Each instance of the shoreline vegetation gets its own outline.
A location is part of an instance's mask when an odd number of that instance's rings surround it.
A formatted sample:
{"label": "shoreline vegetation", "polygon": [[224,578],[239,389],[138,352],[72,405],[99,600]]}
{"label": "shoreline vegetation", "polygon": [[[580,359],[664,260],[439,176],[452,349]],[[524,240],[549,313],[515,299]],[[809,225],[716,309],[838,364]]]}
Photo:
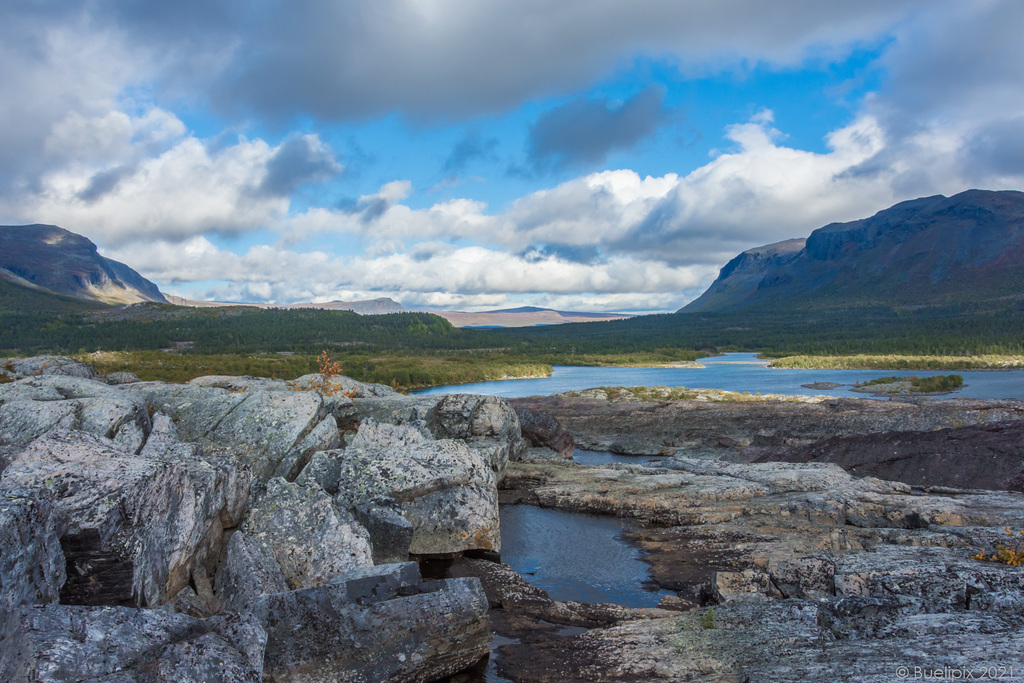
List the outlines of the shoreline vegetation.
{"label": "shoreline vegetation", "polygon": [[842,369],[917,370],[1017,370],[1024,369],[1024,355],[984,354],[968,356],[938,355],[910,355],[890,354],[880,355],[857,354],[853,355],[797,355],[778,358],[770,358],[766,355],[758,356],[770,360],[769,367],[784,369]]}

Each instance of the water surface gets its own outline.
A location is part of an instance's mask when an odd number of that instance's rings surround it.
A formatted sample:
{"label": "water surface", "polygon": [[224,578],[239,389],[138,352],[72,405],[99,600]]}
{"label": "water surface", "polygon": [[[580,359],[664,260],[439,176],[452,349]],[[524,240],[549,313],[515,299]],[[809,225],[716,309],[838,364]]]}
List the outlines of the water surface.
{"label": "water surface", "polygon": [[1024,370],[987,371],[863,370],[835,370],[773,369],[750,353],[735,353],[699,360],[705,368],[583,367],[555,366],[553,374],[548,378],[497,381],[437,387],[419,392],[425,394],[466,393],[512,397],[543,395],[603,386],[683,386],[691,388],[709,388],[752,393],[794,395],[825,395],[849,397],[872,398],[870,394],[853,393],[845,386],[826,391],[805,388],[800,385],[818,382],[834,382],[849,385],[883,376],[929,376],[947,374],[960,374],[966,385],[949,397],[998,399],[1003,398],[1024,399]]}
{"label": "water surface", "polygon": [[647,464],[654,465],[668,458],[668,456],[632,455],[625,455],[606,452],[591,451],[580,449],[575,449],[573,456],[573,461],[581,465],[594,466],[600,466],[615,463],[638,464]]}
{"label": "water surface", "polygon": [[648,567],[641,559],[641,551],[627,544],[621,537],[625,522],[617,518],[542,508],[526,505],[501,505],[500,522],[502,543],[501,560],[521,574],[533,585],[547,591],[552,599],[560,601],[573,600],[594,603],[610,603],[636,607],[655,607],[663,595],[673,595],[668,591],[659,589],[649,580]]}

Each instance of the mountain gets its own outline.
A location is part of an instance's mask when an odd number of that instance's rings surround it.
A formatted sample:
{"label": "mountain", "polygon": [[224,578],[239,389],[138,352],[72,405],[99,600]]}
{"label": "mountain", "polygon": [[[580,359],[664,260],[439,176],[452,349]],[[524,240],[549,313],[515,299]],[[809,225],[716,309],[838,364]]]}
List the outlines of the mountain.
{"label": "mountain", "polygon": [[877,304],[910,308],[964,304],[1005,303],[1024,298],[1024,192],[969,190],[950,197],[939,195],[903,202],[863,220],[827,225],[812,232],[806,240],[794,239],[745,251],[726,264],[713,284],[700,297],[681,309],[680,313],[762,310],[785,306],[832,308]]}
{"label": "mountain", "polygon": [[41,292],[112,304],[125,304],[146,301],[167,302],[157,286],[126,265],[99,255],[96,246],[86,238],[55,226],[34,224],[18,226],[0,226],[0,278],[10,283]]}
{"label": "mountain", "polygon": [[315,304],[294,304],[285,306],[281,308],[314,308],[328,310],[349,310],[362,315],[373,315],[408,312],[401,304],[389,298],[383,297],[370,300],[350,301],[337,301]]}
{"label": "mountain", "polygon": [[445,311],[430,311],[434,314],[446,319],[455,327],[525,327],[541,325],[557,325],[569,323],[590,322],[624,319],[632,316],[615,313],[571,312],[529,306],[517,308],[477,312]]}

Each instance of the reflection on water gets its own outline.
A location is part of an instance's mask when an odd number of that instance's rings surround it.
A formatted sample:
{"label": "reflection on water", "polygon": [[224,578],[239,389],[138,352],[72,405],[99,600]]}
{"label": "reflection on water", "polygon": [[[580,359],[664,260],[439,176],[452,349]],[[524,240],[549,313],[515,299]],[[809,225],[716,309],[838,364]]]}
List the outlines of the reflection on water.
{"label": "reflection on water", "polygon": [[647,456],[623,455],[607,452],[601,452],[576,449],[573,455],[573,460],[578,464],[590,466],[594,466],[607,465],[613,463],[640,464],[648,464],[654,466],[668,458],[668,456]]}
{"label": "reflection on water", "polygon": [[540,508],[527,505],[502,505],[500,511],[502,548],[500,559],[521,574],[532,584],[547,591],[551,598],[559,601],[574,600],[595,603],[612,603],[635,607],[655,607],[662,596],[672,594],[654,586],[648,579],[648,566],[640,560],[641,552],[621,539],[623,522],[616,518]]}

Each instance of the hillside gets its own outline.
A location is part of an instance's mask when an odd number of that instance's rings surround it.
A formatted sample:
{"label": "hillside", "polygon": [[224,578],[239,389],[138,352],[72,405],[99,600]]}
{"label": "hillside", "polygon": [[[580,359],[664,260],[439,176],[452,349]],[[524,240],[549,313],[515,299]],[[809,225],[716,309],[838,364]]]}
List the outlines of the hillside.
{"label": "hillside", "polygon": [[154,284],[126,265],[101,256],[92,241],[53,225],[37,225],[0,226],[0,278],[10,283],[40,292],[61,295],[109,304],[127,304],[145,301],[166,302],[165,298]]}
{"label": "hillside", "polygon": [[719,312],[792,306],[819,309],[879,305],[913,308],[957,305],[982,306],[1005,305],[1024,296],[1024,192],[970,190],[948,198],[940,195],[903,202],[865,219],[844,223],[834,223],[814,231],[806,240],[794,239],[746,251],[731,260],[704,294],[683,308],[680,313]]}

